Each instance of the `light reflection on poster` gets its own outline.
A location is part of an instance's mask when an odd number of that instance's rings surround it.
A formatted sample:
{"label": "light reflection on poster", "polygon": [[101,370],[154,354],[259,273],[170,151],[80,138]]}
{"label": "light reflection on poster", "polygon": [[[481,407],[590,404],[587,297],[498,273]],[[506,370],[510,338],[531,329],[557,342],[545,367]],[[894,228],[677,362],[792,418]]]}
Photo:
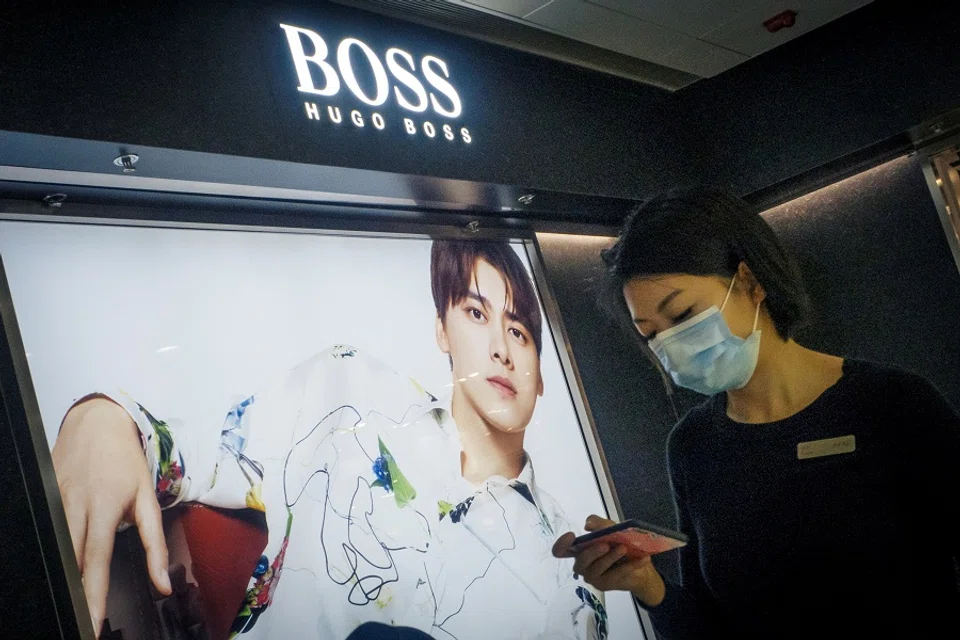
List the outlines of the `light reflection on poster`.
{"label": "light reflection on poster", "polygon": [[[436,638],[570,638],[641,637],[635,612],[625,594],[602,596],[573,576],[571,560],[554,560],[549,551],[556,536],[579,529],[587,514],[605,512],[577,419],[521,245],[498,241],[459,241],[2,222],[0,245],[44,423],[59,474],[69,466],[73,487],[116,475],[130,459],[146,460],[152,488],[162,509],[176,593],[157,608],[168,637],[185,637],[197,618],[210,637]],[[144,638],[150,625],[130,614],[132,594],[115,556],[104,626]],[[85,428],[85,408],[104,405],[118,410],[96,419],[128,424],[130,429]],[[108,503],[125,480],[86,489]],[[105,508],[84,517],[88,540]],[[69,516],[77,500],[65,497]]]}

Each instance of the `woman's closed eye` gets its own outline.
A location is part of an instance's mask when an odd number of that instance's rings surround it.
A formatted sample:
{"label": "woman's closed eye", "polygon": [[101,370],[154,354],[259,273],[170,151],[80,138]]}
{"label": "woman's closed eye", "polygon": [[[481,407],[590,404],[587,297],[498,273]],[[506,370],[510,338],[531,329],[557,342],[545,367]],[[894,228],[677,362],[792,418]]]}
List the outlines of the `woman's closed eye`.
{"label": "woman's closed eye", "polygon": [[[678,315],[671,317],[671,326],[674,326],[693,316],[693,306],[686,309]],[[643,342],[648,342],[656,338],[657,332],[652,330],[649,334],[643,332],[643,331],[640,327],[641,323],[646,323],[646,321],[635,321],[638,333]]]}
{"label": "woman's closed eye", "polygon": [[673,325],[679,324],[692,316],[693,307],[689,307],[684,311],[680,314],[672,318]]}
{"label": "woman's closed eye", "polygon": [[[678,315],[671,318],[671,326],[674,326],[692,317],[693,313],[693,307],[691,306]],[[645,334],[638,329],[641,340],[647,343],[655,338],[658,332],[654,331],[648,334]]]}

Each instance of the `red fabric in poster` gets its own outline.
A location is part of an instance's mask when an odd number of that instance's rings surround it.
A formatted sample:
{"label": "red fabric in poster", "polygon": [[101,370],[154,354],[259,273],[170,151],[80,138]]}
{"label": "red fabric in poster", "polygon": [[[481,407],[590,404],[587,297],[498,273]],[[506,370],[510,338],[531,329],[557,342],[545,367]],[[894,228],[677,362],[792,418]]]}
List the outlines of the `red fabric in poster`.
{"label": "red fabric in poster", "polygon": [[208,633],[213,640],[226,639],[244,598],[249,581],[267,543],[266,527],[246,512],[223,510],[192,503],[185,508],[180,520],[190,551],[192,565],[191,570],[198,584]]}

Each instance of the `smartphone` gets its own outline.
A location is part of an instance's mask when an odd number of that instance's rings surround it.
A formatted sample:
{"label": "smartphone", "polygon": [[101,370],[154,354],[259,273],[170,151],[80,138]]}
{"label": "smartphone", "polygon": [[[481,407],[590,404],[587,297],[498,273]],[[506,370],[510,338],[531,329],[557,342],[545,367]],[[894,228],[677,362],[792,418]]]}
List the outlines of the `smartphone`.
{"label": "smartphone", "polygon": [[603,542],[612,545],[622,545],[626,547],[628,557],[644,557],[671,550],[687,545],[688,537],[682,533],[659,527],[632,518],[603,529],[585,534],[576,538],[571,545],[576,552],[593,544]]}

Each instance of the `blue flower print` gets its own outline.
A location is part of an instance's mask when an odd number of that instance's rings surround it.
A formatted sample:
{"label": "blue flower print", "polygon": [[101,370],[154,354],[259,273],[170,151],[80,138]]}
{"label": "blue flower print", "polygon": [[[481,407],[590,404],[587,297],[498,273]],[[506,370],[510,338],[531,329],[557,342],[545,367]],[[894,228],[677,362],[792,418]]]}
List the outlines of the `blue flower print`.
{"label": "blue flower print", "polygon": [[234,453],[242,452],[245,448],[246,436],[242,428],[243,418],[248,408],[255,402],[255,396],[251,396],[233,407],[230,412],[226,416],[221,434],[222,442],[232,448]]}
{"label": "blue flower print", "polygon": [[598,640],[604,640],[607,636],[607,613],[604,606],[594,594],[584,587],[580,586],[576,590],[577,596],[589,607],[594,611],[596,620],[596,630]]}
{"label": "blue flower print", "polygon": [[381,455],[373,461],[373,472],[377,479],[373,486],[381,486],[389,493],[393,491],[392,481],[387,460],[386,460],[385,456]]}
{"label": "blue flower print", "polygon": [[266,555],[262,555],[258,562],[258,563],[254,570],[253,577],[258,579],[265,574],[269,566],[269,560]]}

